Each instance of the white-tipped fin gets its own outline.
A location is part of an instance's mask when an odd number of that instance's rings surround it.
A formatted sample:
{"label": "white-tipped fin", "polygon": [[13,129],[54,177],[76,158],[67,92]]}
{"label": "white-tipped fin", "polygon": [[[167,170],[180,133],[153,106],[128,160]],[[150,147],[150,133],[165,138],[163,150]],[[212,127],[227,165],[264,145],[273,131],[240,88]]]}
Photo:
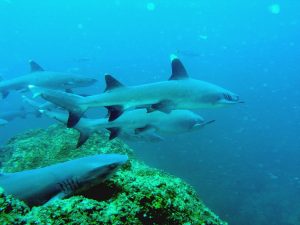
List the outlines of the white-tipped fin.
{"label": "white-tipped fin", "polygon": [[33,98],[35,98],[41,95],[41,91],[40,88],[39,88],[34,85],[28,85],[28,89],[32,92],[33,96]]}
{"label": "white-tipped fin", "polygon": [[171,61],[171,65],[172,71],[171,78],[170,76],[169,80],[181,80],[188,79],[189,77],[187,72],[184,66],[180,60],[176,55],[172,54],[170,57]]}

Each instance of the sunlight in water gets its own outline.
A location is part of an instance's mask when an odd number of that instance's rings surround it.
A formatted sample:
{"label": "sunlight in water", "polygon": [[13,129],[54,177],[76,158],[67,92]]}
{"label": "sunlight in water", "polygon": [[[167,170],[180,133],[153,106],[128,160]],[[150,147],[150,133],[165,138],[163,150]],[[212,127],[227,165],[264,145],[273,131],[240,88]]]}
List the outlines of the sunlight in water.
{"label": "sunlight in water", "polygon": [[279,4],[273,4],[269,6],[269,11],[274,14],[279,14],[281,9]]}

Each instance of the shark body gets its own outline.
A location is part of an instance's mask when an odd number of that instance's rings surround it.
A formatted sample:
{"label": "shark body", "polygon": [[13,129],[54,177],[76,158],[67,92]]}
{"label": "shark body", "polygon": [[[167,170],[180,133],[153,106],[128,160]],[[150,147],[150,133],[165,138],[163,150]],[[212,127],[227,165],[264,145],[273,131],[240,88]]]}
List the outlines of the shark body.
{"label": "shark body", "polygon": [[29,90],[27,85],[32,84],[43,87],[50,88],[67,90],[71,90],[72,88],[89,86],[96,82],[96,79],[85,76],[74,74],[55,72],[46,71],[34,61],[30,61],[31,73],[8,80],[0,80],[0,91],[2,98],[6,98],[10,91],[14,90],[23,91]]}
{"label": "shark body", "polygon": [[[111,130],[115,132],[110,135],[110,140],[118,136],[122,139],[126,141],[131,141],[138,142],[136,141],[147,142],[159,142],[165,140],[161,136],[157,134],[152,132],[148,132],[138,133],[132,127],[128,128],[126,125],[113,129],[109,123],[107,118],[98,119],[94,119],[82,118],[73,128],[77,130],[80,134],[77,145],[77,148],[84,144],[90,136],[92,134],[97,131],[105,129]],[[68,114],[62,113],[55,111],[44,110],[40,110],[41,113],[66,125],[68,120]],[[127,116],[125,112],[123,116]]]}
{"label": "shark body", "polygon": [[110,75],[105,75],[106,85],[105,93],[84,97],[72,94],[54,90],[41,89],[34,86],[29,87],[36,96],[40,95],[45,99],[69,111],[68,127],[74,127],[85,111],[89,108],[103,106],[107,108],[110,112],[109,122],[119,117],[126,109],[136,107],[146,108],[148,112],[159,111],[166,113],[170,113],[173,109],[188,109],[211,108],[221,107],[239,102],[239,96],[230,91],[216,85],[203,81],[189,78],[188,74],[180,60],[173,55],[171,59],[172,75],[168,81],[159,82],[136,86],[127,87]]}
{"label": "shark body", "polygon": [[[146,109],[135,109],[137,110],[126,111],[119,117],[116,120],[109,122],[108,118],[94,119],[83,118],[73,127],[81,133],[78,142],[77,147],[80,147],[89,137],[93,133],[98,130],[105,129],[110,130],[110,135],[109,139],[111,140],[123,133],[121,132],[129,133],[133,131],[135,135],[147,135],[156,133],[163,134],[178,134],[197,130],[214,121],[205,122],[203,118],[197,114],[187,110],[173,110],[170,114],[166,114],[159,111],[156,111],[152,113],[147,113]],[[66,124],[67,122],[67,116],[68,115],[51,111],[42,111],[48,116]]]}
{"label": "shark body", "polygon": [[0,112],[0,118],[5,120],[7,121],[11,121],[17,118],[21,118],[23,119],[27,117],[27,115],[29,115],[33,114],[37,116],[38,116],[41,114],[37,111],[29,111],[24,108],[25,107],[20,107],[20,109],[16,110],[9,110],[2,112]]}
{"label": "shark body", "polygon": [[49,201],[70,196],[78,192],[89,188],[106,180],[118,167],[126,162],[128,158],[126,155],[112,154],[105,154],[101,155],[97,155],[89,156],[61,163],[56,164],[42,168],[13,173],[0,174],[0,187],[4,188],[5,192],[26,202],[30,206],[41,205]]}

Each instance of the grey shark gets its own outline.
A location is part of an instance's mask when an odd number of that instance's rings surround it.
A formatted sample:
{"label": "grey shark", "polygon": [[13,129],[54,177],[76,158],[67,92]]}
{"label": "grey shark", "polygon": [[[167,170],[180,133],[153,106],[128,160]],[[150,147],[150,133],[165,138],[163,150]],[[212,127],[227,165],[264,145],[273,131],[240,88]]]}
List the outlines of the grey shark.
{"label": "grey shark", "polygon": [[35,96],[41,95],[45,99],[69,111],[68,127],[73,127],[78,122],[85,111],[89,108],[103,106],[107,108],[110,112],[109,122],[119,117],[126,109],[135,107],[146,108],[148,112],[159,111],[166,113],[170,113],[173,109],[186,109],[215,108],[240,103],[239,96],[230,91],[216,85],[203,81],[190,78],[185,68],[179,59],[175,56],[171,56],[171,61],[172,73],[170,79],[166,81],[147,84],[136,86],[127,87],[110,75],[105,75],[106,85],[105,93],[84,97],[69,93],[65,93],[60,91],[41,89],[32,85],[29,87]]}
{"label": "grey shark", "polygon": [[105,154],[101,155],[97,155],[89,156],[37,169],[29,170],[13,173],[4,173],[0,174],[0,187],[4,188],[5,192],[24,201],[30,206],[36,206],[58,199],[70,196],[105,181],[118,167],[125,163],[128,159],[127,155],[111,154]]}
{"label": "grey shark", "polygon": [[[145,135],[158,133],[161,134],[175,134],[189,132],[199,129],[210,123],[214,122],[214,120],[205,122],[203,118],[197,114],[187,110],[173,110],[169,115],[158,111],[149,114],[145,109],[135,109],[137,110],[126,111],[119,117],[116,120],[109,122],[108,118],[94,119],[83,118],[73,127],[80,132],[80,136],[78,140],[77,147],[80,147],[89,137],[92,133],[98,130],[105,129],[110,130],[110,135],[109,139],[111,140],[120,135],[124,131],[127,133],[133,130],[135,135]],[[46,111],[41,111],[50,117],[55,119],[63,123],[67,123],[67,115],[61,113]]]}
{"label": "grey shark", "polygon": [[31,73],[8,80],[0,80],[0,91],[2,98],[6,98],[10,91],[14,90],[23,91],[28,90],[28,85],[33,84],[39,86],[48,88],[61,89],[71,91],[72,88],[89,86],[93,84],[97,81],[96,79],[81,75],[56,72],[45,71],[42,67],[35,62],[30,60]]}
{"label": "grey shark", "polygon": [[39,112],[35,110],[36,111],[31,111],[27,110],[23,107],[19,107],[21,108],[17,110],[7,110],[3,112],[0,112],[0,118],[5,120],[7,121],[11,121],[17,118],[21,118],[24,119],[28,116],[27,115],[35,114],[33,115],[39,116],[40,114]]}
{"label": "grey shark", "polygon": [[33,108],[33,109],[38,110],[53,110],[59,108],[56,105],[50,102],[45,102],[41,103],[33,100],[24,95],[22,95],[23,102],[24,102]]}
{"label": "grey shark", "polygon": [[[77,148],[84,144],[91,134],[99,130],[105,129],[106,127],[109,129],[110,126],[107,126],[108,120],[107,118],[99,119],[94,119],[82,118],[73,128],[79,131],[80,134],[77,145]],[[140,142],[150,142],[154,143],[156,142],[160,142],[164,140],[164,138],[157,134],[152,132],[148,132],[138,133],[134,131],[136,130],[130,129],[125,128],[127,127],[122,127],[122,130],[120,129],[115,137],[110,136],[110,140],[117,136],[125,141]],[[55,111],[43,110],[39,110],[41,113],[66,125],[68,118],[68,114]]]}

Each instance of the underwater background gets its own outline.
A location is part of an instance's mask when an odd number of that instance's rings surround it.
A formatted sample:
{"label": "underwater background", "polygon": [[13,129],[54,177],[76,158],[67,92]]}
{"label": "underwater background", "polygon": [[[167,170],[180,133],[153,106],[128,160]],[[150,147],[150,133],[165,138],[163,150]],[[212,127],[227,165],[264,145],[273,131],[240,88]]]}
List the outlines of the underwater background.
{"label": "underwater background", "polygon": [[[245,103],[228,108],[199,110],[197,112],[208,120],[215,119],[215,123],[199,131],[178,136],[167,137],[165,141],[160,143],[129,143],[140,159],[151,165],[164,170],[182,178],[194,186],[205,204],[230,224],[280,224],[285,225],[300,224],[300,89],[300,12],[300,2],[295,0],[278,1],[258,0],[252,1],[222,0],[200,1],[142,0],[90,1],[26,0],[0,0],[0,73],[6,80],[29,72],[28,60],[33,59],[46,69],[53,71],[70,72],[89,75],[99,79],[98,83],[92,87],[82,89],[83,93],[95,94],[103,91],[104,87],[103,73],[111,73],[126,85],[136,85],[169,79],[170,71],[169,55],[173,53],[177,54],[185,65],[191,77],[217,84],[239,94]],[[29,116],[25,119],[18,119],[0,128],[0,141],[3,145],[10,137],[29,129],[44,127],[54,123],[52,119]],[[20,108],[23,104],[20,93],[12,92],[6,99],[0,101],[0,111]],[[103,110],[92,110],[89,115],[95,118],[103,116]]]}

